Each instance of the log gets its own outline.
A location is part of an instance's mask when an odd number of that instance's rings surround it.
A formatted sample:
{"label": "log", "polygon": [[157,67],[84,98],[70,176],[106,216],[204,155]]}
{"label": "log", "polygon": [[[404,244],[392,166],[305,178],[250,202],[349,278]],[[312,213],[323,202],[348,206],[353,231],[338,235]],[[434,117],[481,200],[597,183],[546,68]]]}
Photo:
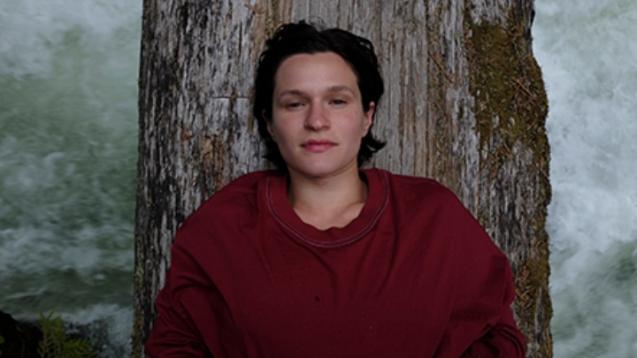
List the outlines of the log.
{"label": "log", "polygon": [[532,0],[474,0],[420,1],[408,0],[340,1],[280,0],[276,1],[144,0],[139,93],[139,153],[135,239],[135,313],[132,346],[133,357],[143,357],[142,346],[155,317],[154,298],[162,286],[170,260],[170,247],[178,225],[216,190],[241,174],[267,167],[250,104],[255,67],[266,38],[281,23],[306,19],[330,27],[337,26],[369,38],[376,46],[387,88],[372,131],[388,145],[377,155],[370,165],[405,174],[431,177],[451,188],[484,226],[498,246],[508,254],[515,276],[517,295],[514,309],[518,323],[528,340],[528,357],[552,357],[552,343],[549,326],[552,313],[548,287],[548,237],[545,229],[546,209],[551,196],[548,175],[549,148],[545,128],[547,102],[541,72],[533,56],[530,32],[534,14]]}

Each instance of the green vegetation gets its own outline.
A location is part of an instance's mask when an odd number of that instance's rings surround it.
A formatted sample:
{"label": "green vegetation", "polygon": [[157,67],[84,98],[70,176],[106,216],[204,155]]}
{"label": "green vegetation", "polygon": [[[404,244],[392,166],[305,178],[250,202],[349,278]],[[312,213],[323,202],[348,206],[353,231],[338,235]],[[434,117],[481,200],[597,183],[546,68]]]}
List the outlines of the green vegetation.
{"label": "green vegetation", "polygon": [[[532,151],[538,163],[536,169],[544,177],[548,177],[548,144],[545,132],[545,121],[548,109],[548,104],[540,69],[531,52],[529,36],[523,23],[516,23],[512,20],[507,25],[500,25],[487,23],[481,24],[469,23],[470,33],[467,44],[469,63],[471,72],[470,83],[470,90],[476,97],[476,113],[477,130],[480,135],[481,148],[490,147],[487,152],[496,154],[489,156],[488,163],[494,173],[498,171],[501,165],[513,155],[512,148],[519,142]],[[494,134],[499,138],[493,143],[486,143],[493,138]]]}
{"label": "green vegetation", "polygon": [[[465,17],[467,53],[470,76],[470,91],[475,99],[476,130],[480,138],[481,163],[492,182],[500,181],[511,173],[506,172],[506,166],[517,160],[524,165],[517,164],[517,174],[535,178],[525,194],[534,196],[527,200],[531,217],[524,220],[529,226],[527,247],[519,251],[518,263],[515,268],[516,292],[515,311],[520,327],[528,337],[534,337],[531,343],[541,345],[534,348],[539,356],[551,356],[551,340],[548,326],[552,312],[547,284],[550,271],[549,260],[548,236],[545,230],[546,209],[551,195],[548,175],[549,145],[546,134],[545,123],[548,111],[548,103],[540,68],[534,58],[532,52],[528,15],[511,10],[504,21],[486,21],[474,22],[467,10]],[[529,161],[524,161],[520,156],[528,152],[534,157]]]}
{"label": "green vegetation", "polygon": [[66,333],[64,328],[64,324],[61,318],[49,312],[48,316],[40,315],[38,322],[40,324],[43,336],[38,348],[38,352],[41,358],[94,358],[95,354],[87,341],[83,339],[69,337]]}

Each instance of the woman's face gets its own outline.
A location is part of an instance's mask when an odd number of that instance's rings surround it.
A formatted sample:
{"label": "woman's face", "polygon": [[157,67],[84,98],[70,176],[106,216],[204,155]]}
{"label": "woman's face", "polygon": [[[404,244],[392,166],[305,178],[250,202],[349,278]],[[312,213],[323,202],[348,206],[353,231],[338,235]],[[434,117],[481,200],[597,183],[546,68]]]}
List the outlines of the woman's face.
{"label": "woman's face", "polygon": [[284,60],[280,65],[275,75],[275,85],[273,94],[272,119],[268,126],[268,130],[277,144],[280,152],[291,174],[298,174],[310,178],[324,178],[352,170],[357,171],[357,157],[361,142],[372,123],[375,104],[371,103],[367,112],[363,111],[360,92],[357,83],[357,77],[347,62],[332,51],[312,54],[296,54]]}

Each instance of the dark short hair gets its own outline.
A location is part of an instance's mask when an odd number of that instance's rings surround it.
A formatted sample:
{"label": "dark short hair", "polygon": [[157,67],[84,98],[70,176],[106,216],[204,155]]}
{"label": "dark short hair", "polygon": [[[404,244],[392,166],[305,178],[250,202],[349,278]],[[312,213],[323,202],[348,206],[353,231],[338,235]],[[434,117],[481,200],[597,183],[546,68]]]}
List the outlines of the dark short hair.
{"label": "dark short hair", "polygon": [[[287,171],[287,166],[279,151],[277,146],[267,129],[267,124],[272,118],[272,100],[275,84],[275,75],[278,68],[285,59],[293,55],[304,53],[310,54],[324,52],[333,52],[342,57],[351,67],[357,78],[363,110],[368,112],[370,102],[374,102],[377,110],[379,100],[385,90],[373,44],[369,40],[338,28],[320,29],[317,26],[302,21],[280,25],[266,42],[265,49],[260,56],[256,73],[253,108],[253,115],[257,120],[259,132],[266,145],[266,153],[264,157],[273,163],[278,170]],[[385,143],[376,139],[371,135],[371,128],[362,140],[357,159],[359,167],[371,158],[373,154],[385,146]]]}

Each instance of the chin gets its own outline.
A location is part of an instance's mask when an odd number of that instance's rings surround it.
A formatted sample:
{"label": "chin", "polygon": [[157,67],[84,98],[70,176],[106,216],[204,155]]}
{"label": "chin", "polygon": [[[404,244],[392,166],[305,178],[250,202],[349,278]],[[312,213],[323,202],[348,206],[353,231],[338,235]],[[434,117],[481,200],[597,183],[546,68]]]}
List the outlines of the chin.
{"label": "chin", "polygon": [[291,169],[301,175],[305,177],[318,179],[328,177],[347,171],[351,164],[340,166],[333,163],[313,163],[313,165],[308,165],[298,166]]}
{"label": "chin", "polygon": [[304,177],[312,178],[317,179],[329,176],[337,172],[337,170],[328,168],[315,168],[317,167],[309,168],[305,167],[305,168],[298,167],[293,169],[295,173],[296,173]]}

